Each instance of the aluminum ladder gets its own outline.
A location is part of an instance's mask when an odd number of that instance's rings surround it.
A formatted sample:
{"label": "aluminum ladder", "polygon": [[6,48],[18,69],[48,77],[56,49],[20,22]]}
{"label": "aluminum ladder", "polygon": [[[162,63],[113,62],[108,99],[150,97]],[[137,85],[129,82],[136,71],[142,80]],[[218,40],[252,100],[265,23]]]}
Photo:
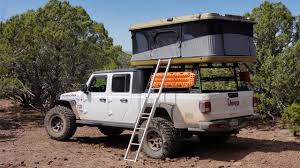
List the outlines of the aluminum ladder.
{"label": "aluminum ladder", "polygon": [[[139,155],[144,138],[148,128],[148,126],[152,117],[157,107],[158,102],[162,92],[164,83],[171,64],[172,59],[171,58],[166,60],[159,59],[154,73],[151,80],[147,95],[144,101],[141,109],[138,116],[128,145],[124,158],[125,159],[123,160],[136,162]],[[167,64],[162,81],[161,80],[160,87],[158,88],[153,88],[153,85],[155,77],[159,69],[162,64]],[[149,98],[151,94],[154,90],[158,90],[159,89],[158,93],[156,93],[156,96],[152,105],[152,107],[150,113],[145,113],[145,110],[148,103]],[[129,153],[131,150],[132,146],[138,146],[138,149],[135,154],[135,158],[133,159],[129,159]],[[140,142],[138,143],[134,143],[133,141],[136,134],[137,136],[138,131],[143,131],[143,134]],[[145,128],[141,127],[141,121],[147,120]],[[141,120],[141,119],[145,119],[146,120]]]}

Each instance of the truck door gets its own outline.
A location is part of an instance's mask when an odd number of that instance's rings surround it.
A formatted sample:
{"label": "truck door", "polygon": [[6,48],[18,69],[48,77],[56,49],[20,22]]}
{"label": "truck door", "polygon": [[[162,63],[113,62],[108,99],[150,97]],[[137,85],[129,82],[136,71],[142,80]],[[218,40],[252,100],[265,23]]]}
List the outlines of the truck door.
{"label": "truck door", "polygon": [[107,81],[108,76],[105,74],[97,75],[93,76],[89,83],[88,88],[87,98],[84,104],[84,114],[82,118],[82,119],[93,120],[102,121],[105,119],[105,115],[107,111],[107,106],[108,102],[107,98],[108,94]]}
{"label": "truck door", "polygon": [[108,105],[107,120],[112,121],[118,122],[122,122],[124,115],[128,112],[131,102],[131,86],[130,88],[132,81],[132,73],[128,72],[126,73],[120,72],[122,73],[113,73],[112,78],[111,89],[109,93]]}

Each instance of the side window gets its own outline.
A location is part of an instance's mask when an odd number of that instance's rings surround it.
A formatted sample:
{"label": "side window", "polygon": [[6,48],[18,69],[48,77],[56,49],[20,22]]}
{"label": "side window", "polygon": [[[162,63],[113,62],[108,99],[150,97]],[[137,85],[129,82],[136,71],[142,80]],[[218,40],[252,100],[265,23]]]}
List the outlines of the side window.
{"label": "side window", "polygon": [[114,76],[113,74],[112,81],[112,92],[129,92],[130,88],[130,74],[115,74]]}
{"label": "side window", "polygon": [[177,42],[179,37],[178,34],[174,31],[167,31],[165,32],[161,32],[157,33],[154,37],[154,41],[155,47],[162,47],[168,45],[173,44]]}
{"label": "side window", "polygon": [[149,50],[148,41],[145,35],[142,33],[137,32],[137,34],[136,32],[133,38],[133,52],[134,54],[143,52]]}
{"label": "side window", "polygon": [[183,41],[191,40],[192,39],[203,36],[210,35],[218,34],[222,34],[222,30],[221,26],[220,21],[210,20],[205,20],[207,21],[199,22],[192,22],[184,24],[183,23],[182,30],[182,37]]}
{"label": "side window", "polygon": [[89,86],[89,91],[92,92],[106,92],[107,76],[97,76],[93,78]]}

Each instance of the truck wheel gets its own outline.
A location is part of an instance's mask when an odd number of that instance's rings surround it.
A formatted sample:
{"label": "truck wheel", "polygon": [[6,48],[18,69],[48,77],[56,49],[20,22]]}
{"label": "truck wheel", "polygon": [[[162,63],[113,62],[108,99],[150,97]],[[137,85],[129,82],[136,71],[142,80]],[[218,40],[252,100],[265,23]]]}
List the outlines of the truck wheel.
{"label": "truck wheel", "polygon": [[108,127],[104,126],[103,127],[99,127],[100,132],[105,135],[110,136],[116,136],[121,134],[124,130],[123,128],[112,127]]}
{"label": "truck wheel", "polygon": [[76,123],[76,117],[72,110],[66,107],[61,106],[57,106],[53,108],[46,114],[44,121],[44,124],[47,132],[49,136],[53,139],[61,141],[66,140],[73,136],[77,128]]}
{"label": "truck wheel", "polygon": [[[150,122],[142,144],[142,149],[144,153],[150,157],[155,158],[163,159],[164,158],[169,157],[175,154],[178,147],[178,144],[176,140],[177,131],[176,130],[171,122],[163,118],[158,117],[157,118],[153,118]],[[143,131],[140,131],[138,136],[139,140],[139,142],[141,142]],[[141,126],[141,127],[145,127],[146,125],[146,121],[144,121]]]}

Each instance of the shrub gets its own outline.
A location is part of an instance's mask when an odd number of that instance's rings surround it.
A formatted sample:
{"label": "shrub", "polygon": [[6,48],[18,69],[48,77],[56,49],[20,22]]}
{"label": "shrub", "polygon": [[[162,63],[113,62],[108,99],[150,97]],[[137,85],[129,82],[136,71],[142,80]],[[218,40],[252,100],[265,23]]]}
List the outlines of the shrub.
{"label": "shrub", "polygon": [[102,69],[110,69],[118,67],[126,67],[130,58],[129,54],[125,54],[120,46],[114,46],[113,41],[102,23],[98,23],[92,20],[88,14],[82,7],[70,5],[68,1],[50,0],[46,5],[36,10],[31,10],[19,15],[14,16],[0,24],[0,97],[4,97],[16,100],[20,102],[26,107],[35,107],[44,110],[46,110],[54,104],[56,96],[62,93],[78,89],[81,83],[85,82],[91,72]]}
{"label": "shrub", "polygon": [[300,130],[300,104],[296,103],[293,103],[293,104],[284,109],[284,112],[282,116],[282,120],[287,124],[288,124],[289,129],[290,129],[295,132],[299,132]]}

